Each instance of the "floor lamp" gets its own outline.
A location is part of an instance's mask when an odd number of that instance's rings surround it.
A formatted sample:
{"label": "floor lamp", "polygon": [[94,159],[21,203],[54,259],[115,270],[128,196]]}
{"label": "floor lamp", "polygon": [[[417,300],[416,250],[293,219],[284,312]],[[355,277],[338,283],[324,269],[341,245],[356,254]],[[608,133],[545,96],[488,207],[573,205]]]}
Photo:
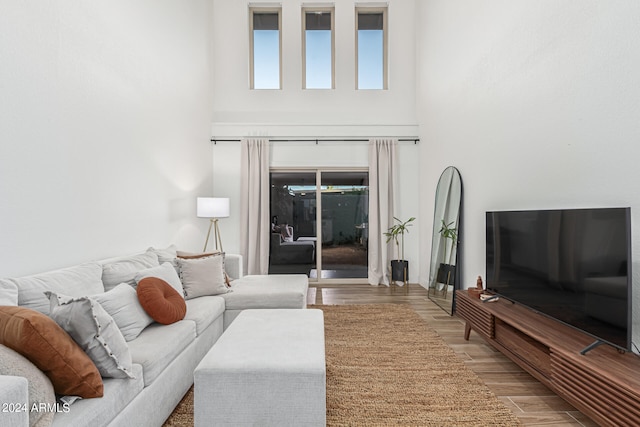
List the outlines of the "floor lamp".
{"label": "floor lamp", "polygon": [[215,248],[223,253],[223,249],[218,224],[218,219],[229,217],[229,198],[197,197],[197,217],[206,218],[210,218],[210,225],[207,234],[203,250],[204,253],[206,250],[212,227],[214,228],[214,234]]}

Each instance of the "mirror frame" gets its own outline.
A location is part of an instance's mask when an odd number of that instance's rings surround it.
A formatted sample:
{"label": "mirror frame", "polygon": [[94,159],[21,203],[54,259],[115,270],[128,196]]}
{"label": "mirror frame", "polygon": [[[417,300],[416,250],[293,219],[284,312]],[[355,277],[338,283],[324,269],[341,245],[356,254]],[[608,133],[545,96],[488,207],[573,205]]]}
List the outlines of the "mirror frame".
{"label": "mirror frame", "polygon": [[[459,268],[461,257],[460,245],[461,241],[463,189],[462,181],[458,168],[449,165],[441,174],[436,189],[434,208],[434,215],[429,277],[428,282],[428,298],[452,316],[455,309],[455,290],[459,287],[461,280],[461,268]],[[454,244],[449,252],[449,264],[446,263],[447,239],[441,233],[443,225],[442,220],[447,225],[455,224],[455,233]],[[454,249],[455,251],[455,261],[451,263]],[[453,192],[459,188],[459,195]],[[453,273],[453,281],[451,282],[451,273]],[[438,284],[442,285],[438,290]],[[445,263],[440,262],[441,258]]]}

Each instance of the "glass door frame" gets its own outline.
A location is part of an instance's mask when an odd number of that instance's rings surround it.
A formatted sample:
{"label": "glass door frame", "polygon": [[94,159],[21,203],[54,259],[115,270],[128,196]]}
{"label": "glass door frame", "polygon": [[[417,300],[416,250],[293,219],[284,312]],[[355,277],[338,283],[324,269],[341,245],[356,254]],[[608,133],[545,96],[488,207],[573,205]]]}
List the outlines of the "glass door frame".
{"label": "glass door frame", "polygon": [[368,284],[368,278],[338,278],[330,279],[321,277],[322,255],[322,201],[321,178],[323,172],[364,172],[369,173],[369,167],[271,167],[269,173],[316,173],[316,219],[316,271],[319,273],[316,278],[309,278],[309,283],[320,284]]}

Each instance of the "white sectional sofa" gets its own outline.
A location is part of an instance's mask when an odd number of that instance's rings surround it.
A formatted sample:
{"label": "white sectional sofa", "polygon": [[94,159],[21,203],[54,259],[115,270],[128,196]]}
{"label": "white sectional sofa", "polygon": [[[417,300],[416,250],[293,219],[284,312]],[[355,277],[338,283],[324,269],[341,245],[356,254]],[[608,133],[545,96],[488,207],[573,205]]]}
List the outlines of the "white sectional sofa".
{"label": "white sectional sofa", "polygon": [[[127,342],[132,364],[130,371],[132,378],[103,378],[103,397],[80,399],[68,406],[58,404],[54,410],[50,407],[42,413],[34,413],[28,399],[28,382],[19,375],[0,375],[0,415],[0,426],[36,426],[161,426],[193,383],[194,369],[232,321],[245,308],[306,308],[308,282],[305,275],[277,276],[243,276],[241,256],[226,255],[225,271],[233,280],[228,293],[186,299],[186,314],[184,319],[168,325],[153,323],[143,329],[136,338]],[[22,278],[0,279],[0,306],[15,305],[39,309],[47,314],[39,294],[46,290],[75,297],[81,297],[96,294],[96,281],[103,284],[102,293],[108,288],[103,280],[105,272],[109,267],[117,276],[124,271],[112,266],[125,266],[124,270],[136,268],[136,257],[147,257],[155,252],[151,249],[144,254],[96,262],[102,269],[103,277],[86,278],[80,272],[86,265],[78,266]],[[156,253],[155,267],[169,260],[165,250]],[[94,283],[86,290],[80,285],[84,281]],[[91,271],[97,270],[92,264]]]}

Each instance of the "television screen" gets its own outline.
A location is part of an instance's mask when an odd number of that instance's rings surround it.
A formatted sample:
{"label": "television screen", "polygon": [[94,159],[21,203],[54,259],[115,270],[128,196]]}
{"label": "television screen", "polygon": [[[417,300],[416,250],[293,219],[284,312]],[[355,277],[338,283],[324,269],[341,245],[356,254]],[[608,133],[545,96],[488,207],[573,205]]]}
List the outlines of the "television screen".
{"label": "television screen", "polygon": [[514,302],[519,303],[589,334],[596,339],[626,350],[630,349],[630,325],[631,277],[630,208],[599,208],[594,209],[537,210],[523,211],[498,211],[486,213],[486,267],[487,289]]}

